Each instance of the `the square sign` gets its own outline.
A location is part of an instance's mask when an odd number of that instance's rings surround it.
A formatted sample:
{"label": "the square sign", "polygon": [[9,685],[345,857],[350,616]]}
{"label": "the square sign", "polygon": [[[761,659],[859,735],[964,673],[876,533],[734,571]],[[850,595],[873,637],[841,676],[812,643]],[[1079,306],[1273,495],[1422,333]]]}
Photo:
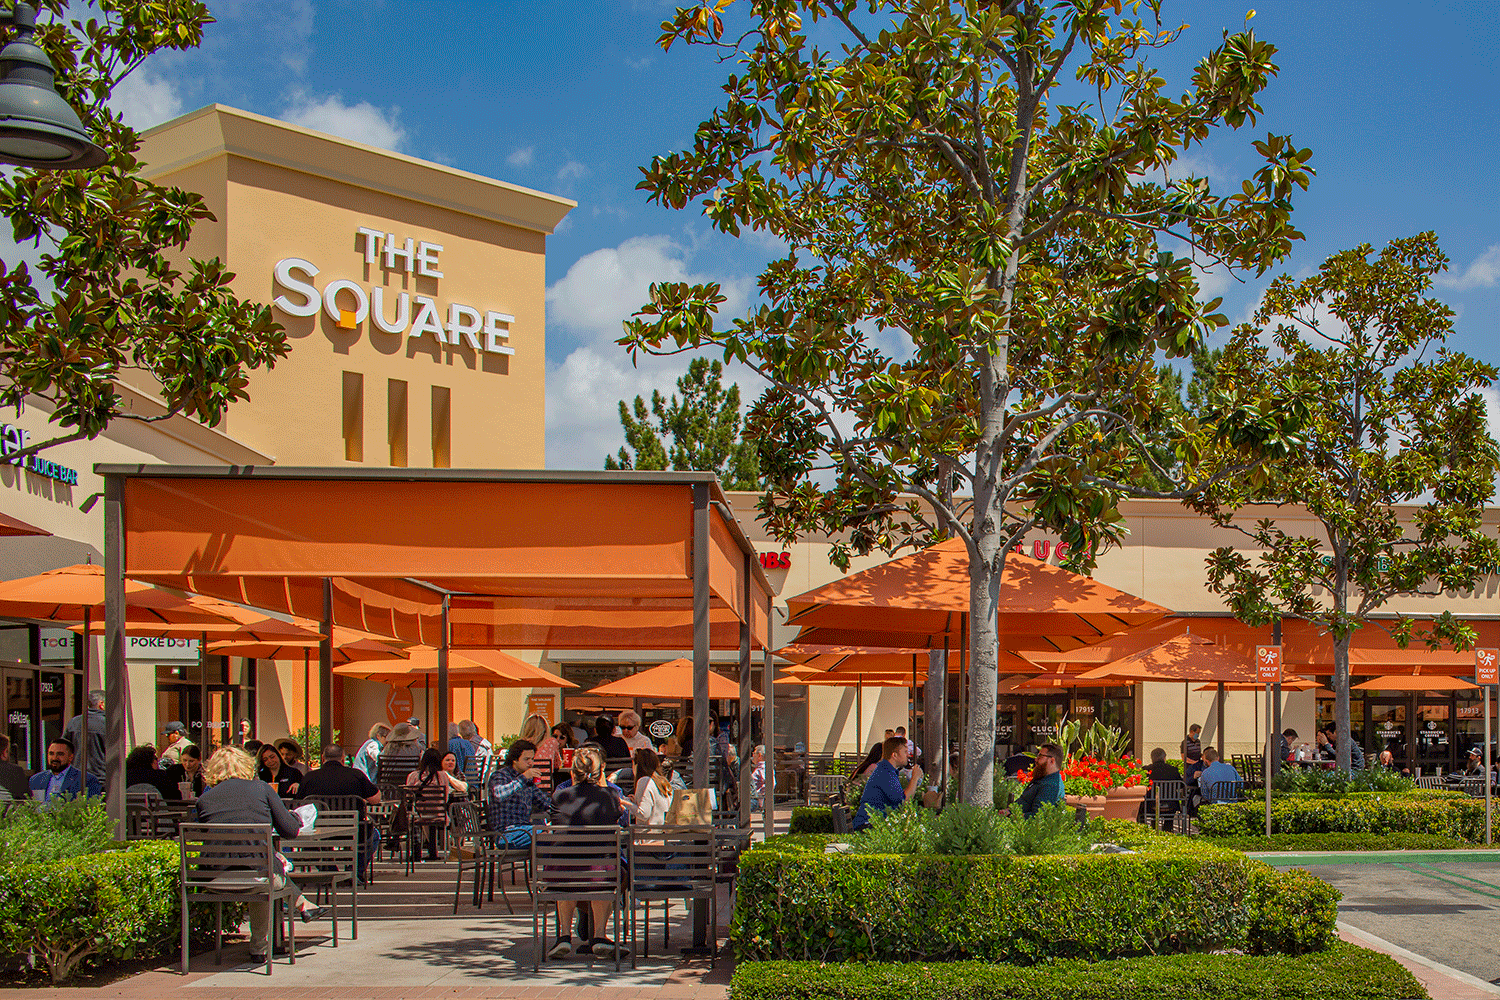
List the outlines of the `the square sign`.
{"label": "the square sign", "polygon": [[1476,649],[1476,683],[1482,685],[1489,685],[1500,684],[1500,650],[1492,649]]}
{"label": "the square sign", "polygon": [[1268,684],[1276,684],[1282,681],[1282,648],[1278,646],[1257,646],[1256,653],[1257,679],[1259,683]]}

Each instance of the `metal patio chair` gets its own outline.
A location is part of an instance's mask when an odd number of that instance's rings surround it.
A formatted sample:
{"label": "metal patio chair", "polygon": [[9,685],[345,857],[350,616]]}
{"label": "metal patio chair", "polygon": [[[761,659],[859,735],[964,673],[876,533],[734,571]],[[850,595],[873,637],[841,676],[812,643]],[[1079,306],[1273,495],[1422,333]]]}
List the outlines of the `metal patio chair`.
{"label": "metal patio chair", "polygon": [[[295,900],[301,889],[285,878],[280,886],[275,883],[281,872],[271,826],[249,827],[236,824],[180,824],[179,831],[180,858],[179,891],[181,945],[180,973],[188,975],[190,904],[215,903],[215,962],[222,965],[222,903],[254,903],[264,899],[270,909],[272,941],[283,910],[277,904]],[[296,963],[295,914],[289,904],[285,909],[289,964]],[[267,976],[271,975],[274,947],[268,947],[265,959]]]}

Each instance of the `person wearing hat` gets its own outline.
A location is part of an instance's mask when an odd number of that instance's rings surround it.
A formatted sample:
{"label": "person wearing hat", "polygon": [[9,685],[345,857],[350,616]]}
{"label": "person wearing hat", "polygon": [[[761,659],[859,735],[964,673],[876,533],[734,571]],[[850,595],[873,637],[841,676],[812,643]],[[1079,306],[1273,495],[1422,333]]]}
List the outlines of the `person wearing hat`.
{"label": "person wearing hat", "polygon": [[181,752],[188,746],[194,745],[187,735],[187,728],[182,722],[170,721],[163,728],[166,744],[159,758],[158,765],[162,768],[180,763]]}
{"label": "person wearing hat", "polygon": [[378,772],[393,776],[399,775],[398,781],[404,781],[406,775],[417,768],[420,763],[425,744],[422,734],[408,723],[399,723],[392,729],[379,758]]}

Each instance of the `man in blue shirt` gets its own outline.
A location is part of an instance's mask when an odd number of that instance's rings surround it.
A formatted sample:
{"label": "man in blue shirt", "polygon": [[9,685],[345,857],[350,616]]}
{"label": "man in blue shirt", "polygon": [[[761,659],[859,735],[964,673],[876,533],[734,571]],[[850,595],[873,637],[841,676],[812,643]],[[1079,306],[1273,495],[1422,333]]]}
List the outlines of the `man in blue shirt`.
{"label": "man in blue shirt", "polygon": [[28,784],[34,798],[39,798],[45,802],[59,795],[71,798],[81,795],[97,796],[102,794],[102,788],[98,779],[92,774],[85,774],[73,766],[74,750],[72,743],[63,737],[50,742],[47,758],[48,769],[32,776]]}
{"label": "man in blue shirt", "polygon": [[487,810],[490,829],[504,832],[506,846],[513,848],[527,848],[532,840],[532,816],[534,812],[552,812],[551,798],[535,783],[541,774],[532,766],[536,747],[530,741],[517,739],[507,748],[503,764],[496,768],[488,783],[489,799]]}
{"label": "man in blue shirt", "polygon": [[882,749],[883,758],[875,767],[867,780],[853,824],[855,831],[868,826],[871,814],[899,806],[921,786],[922,768],[913,765],[910,779],[906,787],[902,788],[898,771],[909,763],[905,737],[892,736],[884,741]]}
{"label": "man in blue shirt", "polygon": [[1207,766],[1199,776],[1199,787],[1203,804],[1215,803],[1214,789],[1215,783],[1226,782],[1235,783],[1232,791],[1224,789],[1219,790],[1228,794],[1222,801],[1238,801],[1239,788],[1243,781],[1242,777],[1233,766],[1220,760],[1216,748],[1210,747],[1203,750],[1203,759],[1207,762]]}
{"label": "man in blue shirt", "polygon": [[1030,780],[1018,799],[1018,804],[1024,817],[1033,816],[1043,805],[1054,804],[1064,800],[1064,791],[1060,771],[1065,755],[1057,745],[1048,743],[1038,749]]}

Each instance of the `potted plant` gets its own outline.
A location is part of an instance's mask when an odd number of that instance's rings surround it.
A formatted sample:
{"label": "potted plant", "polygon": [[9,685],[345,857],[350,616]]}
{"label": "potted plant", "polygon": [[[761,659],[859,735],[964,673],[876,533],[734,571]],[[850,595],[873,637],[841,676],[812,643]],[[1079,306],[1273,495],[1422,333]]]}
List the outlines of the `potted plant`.
{"label": "potted plant", "polygon": [[1067,804],[1086,806],[1090,815],[1106,818],[1135,819],[1149,787],[1148,773],[1138,760],[1128,753],[1129,741],[1121,729],[1096,723],[1084,729],[1080,720],[1071,720],[1059,729],[1060,744],[1069,750],[1069,757],[1062,773]]}

